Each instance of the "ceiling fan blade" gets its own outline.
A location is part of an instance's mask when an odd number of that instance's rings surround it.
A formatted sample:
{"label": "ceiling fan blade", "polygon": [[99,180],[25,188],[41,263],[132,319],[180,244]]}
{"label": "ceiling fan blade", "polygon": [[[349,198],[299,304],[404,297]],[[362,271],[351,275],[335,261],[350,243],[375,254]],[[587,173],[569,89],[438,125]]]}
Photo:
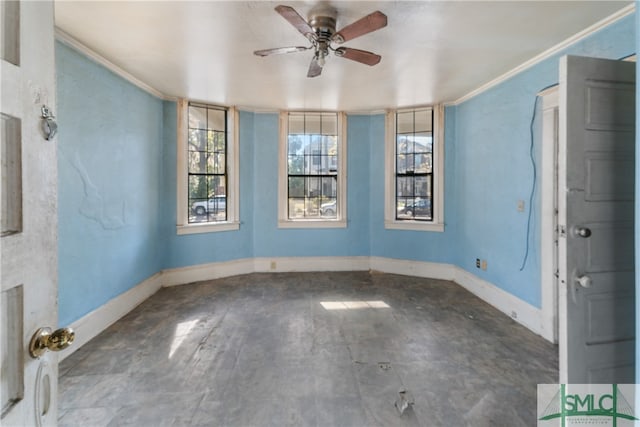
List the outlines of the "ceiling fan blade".
{"label": "ceiling fan blade", "polygon": [[279,5],[274,9],[292,25],[302,34],[306,37],[310,39],[314,34],[313,30],[305,20],[298,14],[296,10],[291,7],[283,5]]}
{"label": "ceiling fan blade", "polygon": [[367,51],[357,49],[342,47],[335,50],[337,56],[341,57],[365,64],[371,66],[378,64],[381,60],[381,56]]}
{"label": "ceiling fan blade", "polygon": [[322,66],[319,65],[316,57],[314,57],[311,62],[310,65],[308,72],[307,77],[311,78],[316,77],[320,75],[322,71]]}
{"label": "ceiling fan blade", "polygon": [[286,47],[267,49],[254,51],[254,54],[262,57],[274,54],[284,54],[297,52],[306,50],[311,47],[295,46],[291,47]]}
{"label": "ceiling fan blade", "polygon": [[338,43],[342,43],[363,35],[377,30],[386,26],[387,24],[387,16],[380,11],[376,11],[343,28],[332,36],[332,41]]}

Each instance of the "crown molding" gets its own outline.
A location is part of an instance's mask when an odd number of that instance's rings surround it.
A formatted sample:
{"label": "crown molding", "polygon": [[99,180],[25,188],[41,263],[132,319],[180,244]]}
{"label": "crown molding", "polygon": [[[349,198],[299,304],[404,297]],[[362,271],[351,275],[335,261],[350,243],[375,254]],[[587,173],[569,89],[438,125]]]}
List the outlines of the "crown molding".
{"label": "crown molding", "polygon": [[[635,12],[635,2],[622,9],[552,47],[516,67],[455,100],[441,103],[446,107],[458,105],[498,85],[516,75],[551,57],[572,45],[592,35],[602,29]],[[167,95],[147,84],[99,54],[58,27],[55,27],[55,35],[57,40],[78,51],[139,88],[156,97],[168,101],[178,101],[177,97]],[[241,110],[256,113],[277,113],[280,109],[253,107],[244,105],[236,107]],[[376,109],[374,110],[362,110],[344,111],[350,115],[372,115],[385,114],[384,110]],[[632,55],[624,60],[635,61],[635,55]]]}
{"label": "crown molding", "polygon": [[56,40],[81,53],[125,80],[148,93],[160,99],[170,101],[176,101],[177,97],[171,97],[154,88],[136,77],[96,52],[92,49],[58,27],[55,27],[55,36]]}
{"label": "crown molding", "polygon": [[602,29],[635,12],[635,2],[624,8],[578,33],[568,38],[562,42],[550,48],[509,71],[494,79],[475,89],[454,101],[444,103],[445,106],[458,105],[492,88],[531,67],[549,58],[576,43],[592,35]]}

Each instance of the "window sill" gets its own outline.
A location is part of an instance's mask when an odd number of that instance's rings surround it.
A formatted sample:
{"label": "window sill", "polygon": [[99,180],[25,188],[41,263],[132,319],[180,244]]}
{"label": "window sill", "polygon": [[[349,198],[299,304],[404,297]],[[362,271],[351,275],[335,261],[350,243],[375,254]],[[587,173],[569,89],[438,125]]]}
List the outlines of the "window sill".
{"label": "window sill", "polygon": [[177,235],[183,235],[204,233],[217,232],[239,230],[240,226],[240,222],[234,222],[206,223],[199,224],[179,225],[177,227]]}
{"label": "window sill", "polygon": [[404,230],[421,231],[444,232],[444,223],[433,223],[431,222],[427,223],[419,221],[413,221],[409,220],[399,221],[391,220],[393,221],[385,220],[385,228],[388,229]]}
{"label": "window sill", "polygon": [[282,219],[278,221],[278,228],[347,228],[347,220],[318,220],[312,219],[290,220],[282,220]]}

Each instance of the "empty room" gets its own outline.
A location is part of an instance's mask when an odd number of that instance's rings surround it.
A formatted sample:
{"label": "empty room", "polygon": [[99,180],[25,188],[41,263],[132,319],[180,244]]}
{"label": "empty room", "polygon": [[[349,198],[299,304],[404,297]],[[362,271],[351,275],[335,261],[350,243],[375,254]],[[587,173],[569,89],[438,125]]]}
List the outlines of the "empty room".
{"label": "empty room", "polygon": [[640,416],[636,403],[636,233],[636,57],[639,21],[632,1],[12,1],[1,1],[1,207],[1,426],[499,426],[632,425]]}

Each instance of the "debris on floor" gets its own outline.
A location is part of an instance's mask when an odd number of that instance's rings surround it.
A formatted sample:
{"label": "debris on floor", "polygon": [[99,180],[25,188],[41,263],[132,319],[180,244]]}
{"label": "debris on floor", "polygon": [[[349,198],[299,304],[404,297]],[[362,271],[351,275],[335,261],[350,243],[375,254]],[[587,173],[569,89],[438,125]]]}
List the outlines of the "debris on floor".
{"label": "debris on floor", "polygon": [[414,398],[412,394],[407,390],[402,389],[398,392],[399,396],[396,400],[395,405],[396,408],[399,412],[401,417],[406,410],[414,405]]}
{"label": "debris on floor", "polygon": [[391,367],[391,366],[390,362],[378,362],[378,364],[379,368],[385,371],[388,371]]}

